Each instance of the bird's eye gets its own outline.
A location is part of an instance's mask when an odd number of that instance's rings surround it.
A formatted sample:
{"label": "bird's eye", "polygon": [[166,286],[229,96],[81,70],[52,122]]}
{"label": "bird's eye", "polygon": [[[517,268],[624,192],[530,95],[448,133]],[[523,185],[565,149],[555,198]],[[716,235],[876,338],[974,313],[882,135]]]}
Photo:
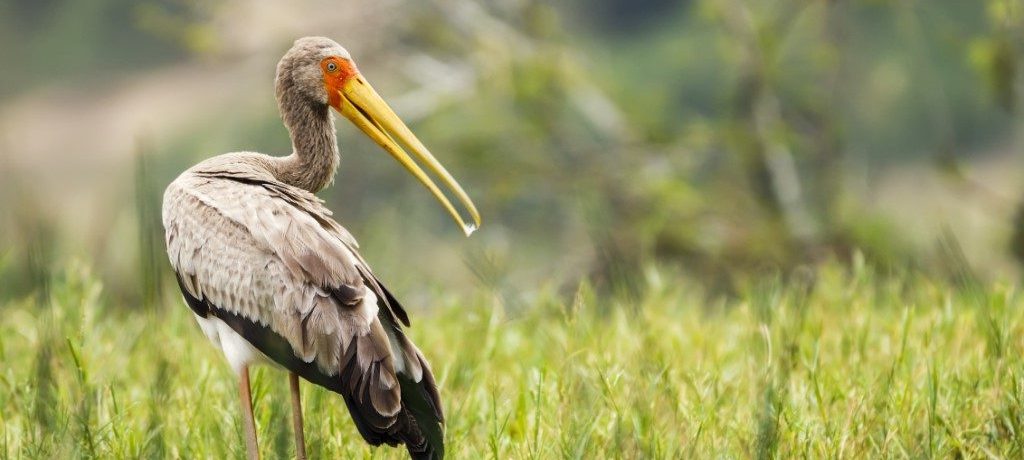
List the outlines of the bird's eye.
{"label": "bird's eye", "polygon": [[337,64],[334,62],[331,62],[327,63],[326,68],[329,72],[333,72],[337,70],[338,68]]}

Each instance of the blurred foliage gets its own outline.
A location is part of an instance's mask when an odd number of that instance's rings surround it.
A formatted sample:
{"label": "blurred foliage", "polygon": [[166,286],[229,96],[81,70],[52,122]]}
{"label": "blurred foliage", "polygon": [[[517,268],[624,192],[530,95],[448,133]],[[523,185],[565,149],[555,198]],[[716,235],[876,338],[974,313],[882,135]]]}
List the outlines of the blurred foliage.
{"label": "blurred foliage", "polygon": [[[960,274],[968,259],[923,256],[912,249],[899,229],[872,210],[844,183],[851,168],[869,171],[910,162],[956,170],[961,160],[1009,139],[1018,121],[1023,13],[1020,0],[840,1],[835,2],[711,0],[629,2],[625,0],[572,1],[556,7],[540,1],[478,2],[467,0],[437,0],[403,6],[386,38],[372,45],[384,51],[379,68],[403,69],[406,86],[436,93],[409,123],[471,191],[488,220],[466,259],[497,292],[515,292],[505,280],[518,271],[560,278],[571,287],[579,275],[588,276],[599,289],[637,293],[643,265],[652,261],[676,265],[720,291],[735,292],[748,276],[846,257],[860,249],[874,263]],[[0,3],[0,40],[20,39],[21,46],[0,46],[0,58],[25,64],[0,75],[3,94],[50,81],[70,66],[100,76],[136,66],[151,66],[216,50],[215,7],[188,0],[75,2],[53,1]],[[140,230],[137,274],[147,298],[159,294],[150,277],[162,240],[153,236],[160,188],[194,161],[235,148],[285,154],[291,147],[276,113],[269,111],[228,116],[150,148],[137,161],[135,218]],[[397,174],[368,144],[354,141],[343,132],[343,169],[356,170],[323,194],[362,241],[388,255],[379,233],[414,218],[436,234],[451,229],[443,214],[411,204],[426,202],[417,184]],[[33,257],[49,264],[54,250],[11,250],[4,279],[30,280]],[[26,222],[11,241],[46,239],[45,232]],[[448,241],[412,236],[424,251]],[[454,78],[447,93],[427,82]],[[953,237],[938,242],[939,251],[956,246]]]}
{"label": "blurred foliage", "polygon": [[[724,289],[734,290],[739,277],[847,255],[859,247],[876,263],[918,266],[922,262],[901,240],[901,234],[846,192],[843,169],[852,163],[872,166],[930,156],[957,160],[1012,133],[1017,77],[1013,70],[1018,54],[1010,38],[1021,22],[1007,13],[995,20],[996,1],[988,12],[960,2],[753,2],[707,0],[677,3],[654,2],[641,9],[624,2],[579,3],[571,11],[576,22],[564,27],[550,7],[528,2],[499,14],[533,46],[529,51],[503,50],[511,62],[478,90],[472,102],[484,112],[451,124],[442,110],[425,127],[448,133],[458,126],[459,136],[475,143],[454,150],[480,157],[470,170],[480,183],[502,184],[509,197],[487,207],[499,215],[525,216],[509,205],[519,200],[544,199],[546,207],[529,209],[533,218],[553,209],[552,220],[578,213],[595,250],[590,272],[602,284],[621,283],[627,290],[647,257],[675,262]],[[595,105],[577,104],[586,88],[608,95],[618,130],[593,122],[608,115],[590,112]],[[445,40],[460,55],[492,43],[517,43],[487,35],[472,40]],[[989,59],[978,59],[969,43],[990,43]],[[508,223],[529,234],[551,225],[527,226],[520,222]],[[508,75],[513,79],[511,87],[500,86]],[[958,268],[937,267],[939,272],[955,272]],[[440,16],[424,22],[445,23]]]}
{"label": "blurred foliage", "polygon": [[125,70],[156,65],[185,57],[191,51],[208,49],[211,38],[207,23],[212,2],[193,0],[91,0],[87,1],[65,0],[0,0],[0,44],[0,61],[8,63],[0,74],[0,97],[8,97],[32,86],[63,81],[70,78],[80,82],[107,78]]}

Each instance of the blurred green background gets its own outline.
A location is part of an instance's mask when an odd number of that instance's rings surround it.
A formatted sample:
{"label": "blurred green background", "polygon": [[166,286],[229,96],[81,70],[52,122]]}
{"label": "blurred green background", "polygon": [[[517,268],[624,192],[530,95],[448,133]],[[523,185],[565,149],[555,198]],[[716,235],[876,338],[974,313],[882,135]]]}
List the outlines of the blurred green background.
{"label": "blurred green background", "polygon": [[437,296],[417,288],[436,285],[462,293],[487,288],[514,309],[543,286],[572,291],[583,278],[600,290],[634,292],[646,267],[666,266],[727,296],[759,276],[861,255],[882,269],[914,270],[964,283],[1017,278],[1024,253],[1024,213],[1018,210],[1024,192],[1019,67],[1024,38],[1024,4],[1012,0],[844,1],[664,0],[478,1],[473,0],[304,2],[163,0],[0,1],[0,301],[45,290],[54,270],[77,258],[101,273],[105,291],[128,306],[149,304],[170,286],[158,210],[163,189],[178,173],[201,159],[237,149],[287,155],[291,145],[276,110],[273,90],[274,64],[296,37],[325,34],[348,48],[364,74],[467,189],[484,215],[483,229],[467,240],[422,187],[342,119],[338,124],[343,163],[333,186],[320,194],[355,236],[377,272],[416,306]]}

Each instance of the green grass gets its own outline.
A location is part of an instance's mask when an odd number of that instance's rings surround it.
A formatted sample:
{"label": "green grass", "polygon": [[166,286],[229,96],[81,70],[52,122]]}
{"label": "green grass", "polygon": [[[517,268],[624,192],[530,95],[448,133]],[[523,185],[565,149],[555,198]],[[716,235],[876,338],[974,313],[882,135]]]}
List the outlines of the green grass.
{"label": "green grass", "polygon": [[[734,300],[707,300],[696,285],[666,271],[651,270],[646,274],[647,292],[639,301],[599,297],[584,285],[569,298],[541,291],[519,311],[504,311],[493,297],[482,292],[478,298],[438,298],[438,308],[415,315],[411,335],[433,362],[448,414],[447,444],[451,458],[793,458],[935,457],[1010,458],[1024,456],[1024,323],[1024,299],[1009,285],[965,290],[910,275],[884,276],[863,267],[825,266],[814,275],[815,282],[762,281]],[[169,294],[165,305],[150,309],[111,305],[88,270],[73,267],[53,282],[47,299],[15,302],[0,309],[0,453],[10,458],[135,457],[242,458],[243,452],[235,379],[218,353],[200,333],[186,307]],[[366,447],[354,430],[340,398],[306,384],[304,394],[308,447],[312,458],[402,458],[404,450]],[[263,368],[253,378],[262,453],[270,459],[292,454],[286,379],[280,371]]]}

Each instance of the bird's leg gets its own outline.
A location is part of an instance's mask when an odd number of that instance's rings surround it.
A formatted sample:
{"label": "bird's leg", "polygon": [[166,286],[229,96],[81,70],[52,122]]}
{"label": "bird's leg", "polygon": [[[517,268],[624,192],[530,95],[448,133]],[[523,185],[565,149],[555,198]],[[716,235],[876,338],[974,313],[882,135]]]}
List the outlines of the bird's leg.
{"label": "bird's leg", "polygon": [[247,458],[250,460],[259,460],[258,448],[253,410],[248,366],[243,366],[240,378],[240,386],[241,400],[243,415],[243,423],[244,427],[247,452]]}
{"label": "bird's leg", "polygon": [[296,458],[299,460],[306,460],[306,456],[304,436],[302,408],[301,410],[300,387],[298,376],[295,372],[289,372],[289,378],[292,406],[292,412],[293,430],[296,447]]}

